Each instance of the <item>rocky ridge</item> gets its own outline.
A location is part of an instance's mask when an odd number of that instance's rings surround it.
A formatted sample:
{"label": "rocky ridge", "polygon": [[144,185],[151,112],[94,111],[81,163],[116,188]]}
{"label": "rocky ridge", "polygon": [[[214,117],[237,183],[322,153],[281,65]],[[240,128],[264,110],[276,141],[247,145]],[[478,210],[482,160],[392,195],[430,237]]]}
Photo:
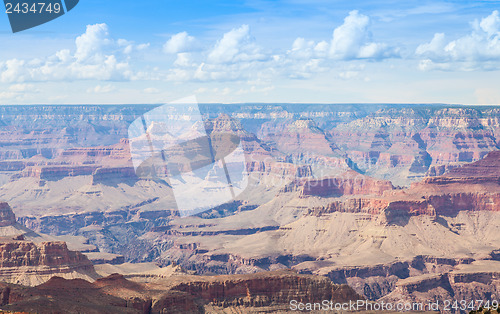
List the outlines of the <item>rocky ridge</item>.
{"label": "rocky ridge", "polygon": [[55,310],[67,313],[100,313],[104,312],[137,313],[162,313],[166,310],[170,313],[203,313],[208,309],[218,309],[218,311],[229,311],[233,310],[249,312],[263,310],[273,311],[288,308],[290,300],[299,300],[303,302],[320,302],[317,300],[330,300],[337,302],[355,301],[362,298],[346,285],[333,285],[328,279],[317,276],[301,275],[290,272],[276,272],[250,275],[212,277],[179,276],[166,280],[157,280],[151,283],[130,281],[117,273],[91,283],[80,279],[68,280],[56,277],[39,286],[30,288],[9,284],[0,284],[1,305],[3,310],[14,311],[37,311],[37,313],[51,313]]}
{"label": "rocky ridge", "polygon": [[[53,241],[47,242],[41,241],[36,243],[25,238],[25,234],[29,234],[31,232],[22,233],[22,230],[16,229],[16,221],[15,216],[8,204],[4,203],[0,203],[0,227],[2,228],[0,240],[0,281],[33,286],[45,282],[55,275],[62,276],[66,278],[81,278],[93,280],[99,277],[95,271],[91,262],[85,255],[80,252],[69,250],[65,242],[59,241]],[[32,232],[31,237],[36,236]]]}

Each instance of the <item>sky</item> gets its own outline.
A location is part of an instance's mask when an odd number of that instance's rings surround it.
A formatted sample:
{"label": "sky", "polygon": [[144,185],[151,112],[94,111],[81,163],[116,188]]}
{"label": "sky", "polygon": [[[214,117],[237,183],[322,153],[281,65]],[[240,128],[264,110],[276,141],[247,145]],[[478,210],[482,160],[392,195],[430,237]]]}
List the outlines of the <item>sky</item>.
{"label": "sky", "polygon": [[261,0],[189,1],[153,0],[148,1],[82,0],[74,9],[61,17],[35,28],[17,33],[12,33],[6,13],[0,14],[0,104],[161,104],[193,95],[202,103],[433,103],[460,104],[500,104],[500,1],[394,1]]}

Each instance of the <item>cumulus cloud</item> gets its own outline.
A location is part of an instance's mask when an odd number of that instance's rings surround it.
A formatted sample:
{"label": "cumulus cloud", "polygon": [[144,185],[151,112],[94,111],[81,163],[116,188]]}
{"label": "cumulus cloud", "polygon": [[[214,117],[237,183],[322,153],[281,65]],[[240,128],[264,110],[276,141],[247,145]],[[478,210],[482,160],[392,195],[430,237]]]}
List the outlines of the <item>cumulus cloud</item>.
{"label": "cumulus cloud", "polygon": [[193,62],[191,53],[179,53],[178,52],[177,57],[174,63],[175,66],[184,67],[189,67],[194,65],[194,60]]}
{"label": "cumulus cloud", "polygon": [[312,40],[308,41],[303,38],[299,37],[294,41],[292,45],[292,49],[287,52],[288,56],[294,59],[304,59],[319,58],[323,58],[327,56],[328,46],[328,42],[324,41],[317,43]]}
{"label": "cumulus cloud", "polygon": [[147,48],[147,44],[136,45],[129,41],[123,39],[115,40],[110,37],[107,24],[87,25],[86,32],[76,38],[74,51],[67,49],[57,51],[54,55],[44,58],[28,60],[12,59],[0,63],[0,81],[5,83],[32,81],[51,81],[91,79],[96,80],[129,80],[135,78],[129,63],[130,53]]}
{"label": "cumulus cloud", "polygon": [[77,37],[75,41],[76,47],[76,51],[74,57],[78,60],[85,60],[100,54],[101,51],[103,51],[105,47],[111,45],[111,40],[108,38],[109,36],[108,28],[106,24],[97,24],[93,25],[88,25],[85,33]]}
{"label": "cumulus cloud", "polygon": [[[185,52],[180,49],[169,49],[170,52],[177,52],[177,57],[172,67],[169,71],[168,79],[178,81],[188,80],[209,81],[219,81],[253,79],[260,79],[264,80],[278,76],[301,79],[311,77],[317,73],[329,71],[336,67],[339,61],[362,60],[372,60],[376,61],[393,57],[399,57],[398,50],[384,43],[373,41],[369,30],[370,18],[353,10],[344,20],[343,24],[335,29],[331,40],[312,41],[301,37],[295,39],[290,49],[281,52],[277,51],[272,55],[260,47],[252,36],[248,25],[243,25],[227,32],[207,51],[199,53]],[[180,33],[175,47],[180,46],[187,37],[187,33]],[[357,77],[353,72],[342,76],[343,80]],[[174,35],[169,42],[174,40]]]}
{"label": "cumulus cloud", "polygon": [[[370,18],[353,10],[334,31],[331,39],[315,41],[300,37],[295,39],[288,50],[274,50],[273,53],[261,47],[252,36],[248,24],[233,28],[225,33],[215,42],[203,44],[209,49],[201,49],[202,45],[185,31],[173,35],[163,44],[162,51],[173,56],[175,60],[167,67],[148,65],[134,68],[134,53],[148,48],[149,44],[137,44],[125,39],[113,39],[106,24],[88,25],[86,31],[75,39],[74,46],[67,49],[60,50],[49,56],[32,59],[10,59],[0,63],[0,82],[13,83],[44,81],[65,81],[84,80],[107,81],[142,80],[193,81],[227,81],[258,80],[269,82],[276,77],[307,78],[317,73],[332,71],[345,71],[338,68],[342,61],[361,60],[379,60],[391,57],[398,57],[396,50],[386,44],[374,41],[369,30]],[[98,85],[89,89],[89,93],[107,93],[107,85]],[[492,33],[497,27],[494,21],[487,21],[480,26]],[[357,77],[354,72],[348,72],[335,76],[347,79]],[[173,60],[168,56],[165,60]]]}
{"label": "cumulus cloud", "polygon": [[399,57],[398,49],[391,47],[386,44],[372,41],[372,36],[369,30],[370,22],[369,17],[359,13],[358,11],[351,11],[345,19],[343,24],[334,29],[332,39],[328,42],[324,40],[317,43],[300,37],[293,42],[292,49],[287,52],[287,56],[294,59],[316,59],[330,58],[336,60],[345,60],[366,59],[379,60],[392,57]]}
{"label": "cumulus cloud", "polygon": [[187,52],[192,51],[196,46],[196,42],[194,37],[189,36],[187,32],[181,32],[174,35],[165,43],[163,47],[163,51],[168,54],[173,54]]}
{"label": "cumulus cloud", "polygon": [[[332,38],[329,42],[325,40],[317,42],[299,37],[292,43],[292,48],[283,55],[276,55],[274,59],[283,73],[292,78],[308,78],[312,76],[316,73],[326,72],[339,67],[339,61],[363,60],[378,61],[386,58],[399,57],[398,50],[386,44],[372,41],[372,36],[369,30],[370,21],[369,17],[361,14],[357,11],[351,11],[345,19],[343,24],[334,29]],[[344,71],[338,73],[338,77],[344,79],[358,78],[359,71]]]}
{"label": "cumulus cloud", "polygon": [[369,30],[369,25],[370,21],[369,17],[359,13],[359,12],[355,10],[350,12],[348,16],[344,19],[344,23],[334,30],[329,53],[331,58],[344,60],[361,59],[381,59],[398,56],[398,54],[396,50],[383,43],[372,42],[372,36]]}
{"label": "cumulus cloud", "polygon": [[219,40],[210,52],[208,56],[208,62],[219,64],[222,63],[234,63],[242,61],[244,62],[257,61],[265,59],[264,55],[261,51],[260,47],[255,44],[255,40],[250,35],[250,29],[248,25],[243,25],[240,27],[232,30],[224,34],[222,39]]}
{"label": "cumulus cloud", "polygon": [[295,78],[299,79],[311,77],[315,73],[327,71],[327,67],[323,67],[322,64],[327,54],[328,44],[324,41],[317,43],[315,41],[309,40],[299,37],[293,43],[291,48],[283,54],[277,54],[273,56],[271,64],[275,73],[283,75],[291,78]]}
{"label": "cumulus cloud", "polygon": [[270,59],[260,46],[256,44],[255,40],[250,33],[250,29],[248,25],[244,25],[226,32],[209,50],[198,52],[178,52],[177,57],[167,76],[167,80],[178,81],[186,81],[190,80],[203,81],[223,81],[247,79],[256,75],[258,76]]}
{"label": "cumulus cloud", "polygon": [[477,20],[472,23],[472,33],[448,42],[443,33],[436,33],[430,42],[419,45],[415,51],[416,55],[423,58],[419,64],[420,70],[431,70],[435,69],[442,70],[491,70],[500,68],[500,20],[499,13],[496,9],[492,14],[484,18],[479,21]]}

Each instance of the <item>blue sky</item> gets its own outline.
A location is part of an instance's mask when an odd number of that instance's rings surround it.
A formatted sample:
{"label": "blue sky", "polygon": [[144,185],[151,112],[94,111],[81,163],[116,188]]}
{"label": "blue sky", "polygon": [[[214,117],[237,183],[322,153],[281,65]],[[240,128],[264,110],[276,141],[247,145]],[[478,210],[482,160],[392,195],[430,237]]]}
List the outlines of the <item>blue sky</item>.
{"label": "blue sky", "polygon": [[11,34],[6,13],[0,16],[0,104],[66,103],[70,104],[151,103],[164,103],[195,94],[200,102],[246,102],[365,103],[433,103],[500,104],[500,1],[354,1],[292,0],[270,1],[258,0],[236,1],[106,1],[82,0],[76,8],[61,18],[27,31]]}

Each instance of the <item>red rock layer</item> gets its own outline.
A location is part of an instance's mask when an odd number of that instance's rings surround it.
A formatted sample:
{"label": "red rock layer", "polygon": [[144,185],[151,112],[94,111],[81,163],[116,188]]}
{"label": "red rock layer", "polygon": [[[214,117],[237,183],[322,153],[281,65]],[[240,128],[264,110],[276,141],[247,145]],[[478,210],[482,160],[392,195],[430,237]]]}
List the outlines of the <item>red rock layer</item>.
{"label": "red rock layer", "polygon": [[312,176],[312,171],[310,166],[305,166],[296,165],[288,163],[272,162],[256,161],[252,161],[247,163],[247,170],[249,173],[258,172],[267,174],[271,174],[283,176],[299,177],[308,177]]}
{"label": "red rock layer", "polygon": [[264,273],[248,275],[232,276],[220,276],[212,280],[194,281],[176,285],[171,289],[186,292],[192,295],[200,297],[205,300],[210,300],[213,305],[225,307],[230,306],[237,306],[254,307],[265,306],[273,304],[289,304],[290,300],[297,300],[301,302],[310,303],[319,302],[316,300],[356,300],[361,298],[348,287],[344,285],[339,286],[332,284],[330,280],[326,278],[303,275],[299,275],[289,272],[278,272],[275,276],[270,276]]}
{"label": "red rock layer", "polygon": [[493,151],[488,154],[485,158],[474,163],[458,168],[453,169],[445,177],[458,177],[462,178],[465,177],[480,178],[485,177],[496,178],[500,178],[500,151]]}
{"label": "red rock layer", "polygon": [[205,313],[204,306],[227,308],[237,307],[239,313],[248,310],[258,311],[263,306],[288,308],[291,300],[307,303],[321,302],[323,300],[331,300],[335,302],[355,301],[362,298],[356,292],[346,285],[335,285],[325,277],[309,275],[301,275],[289,272],[269,272],[256,274],[209,277],[177,276],[172,280],[158,281],[153,285],[132,282],[117,273],[98,280],[93,284],[80,279],[70,280],[55,277],[42,285],[30,288],[21,286],[0,284],[0,305],[3,309],[11,311],[49,312],[80,313],[100,313],[105,312],[124,313]]}
{"label": "red rock layer", "polygon": [[37,244],[27,241],[19,241],[14,240],[10,241],[0,242],[0,268],[7,267],[38,266],[63,266],[72,265],[92,269],[92,263],[82,253],[68,250],[67,246],[65,242],[44,242]]}
{"label": "red rock layer", "polygon": [[285,124],[276,126],[270,129],[265,127],[260,132],[264,140],[274,143],[278,150],[285,153],[291,153],[310,154],[331,155],[334,153],[334,149],[323,131],[317,127],[316,123],[311,119],[301,119]]}
{"label": "red rock layer", "polygon": [[293,190],[300,190],[301,197],[316,196],[333,196],[356,195],[374,195],[381,196],[386,191],[394,189],[392,182],[388,181],[374,179],[360,174],[354,171],[347,171],[341,175],[334,177],[330,177],[319,179],[302,179],[296,180],[291,184],[285,187],[281,192],[287,192]]}
{"label": "red rock layer", "polygon": [[[500,152],[496,151],[487,155],[483,160],[452,170],[448,175],[437,177],[426,178],[421,182],[413,184],[410,189],[394,191],[385,194],[381,197],[343,198],[324,206],[314,208],[308,212],[313,215],[320,215],[333,212],[369,213],[375,215],[382,214],[381,221],[391,223],[399,218],[417,215],[453,215],[461,211],[500,211]],[[317,189],[316,193],[324,193],[324,189]],[[363,190],[361,184],[358,189]],[[378,192],[384,192],[381,188]],[[309,194],[311,189],[307,189]]]}

